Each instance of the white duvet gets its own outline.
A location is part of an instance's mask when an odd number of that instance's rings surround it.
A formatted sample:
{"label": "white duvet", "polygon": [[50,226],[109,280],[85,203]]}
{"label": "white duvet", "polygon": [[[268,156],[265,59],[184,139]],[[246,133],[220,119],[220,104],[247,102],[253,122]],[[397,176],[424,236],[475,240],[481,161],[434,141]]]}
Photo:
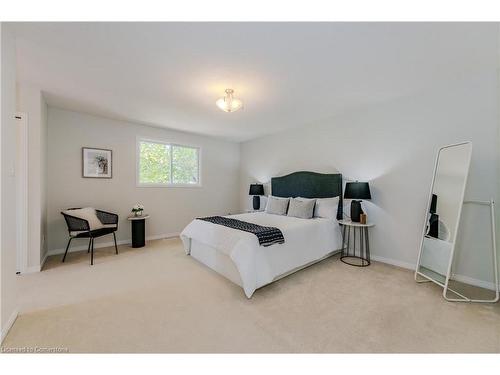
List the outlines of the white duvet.
{"label": "white duvet", "polygon": [[277,244],[267,247],[260,246],[257,238],[254,234],[199,220],[193,220],[182,232],[180,236],[187,254],[190,253],[190,239],[194,239],[199,242],[212,247],[228,256],[234,263],[240,274],[245,294],[249,299],[257,288],[270,283],[279,276],[319,259],[336,250],[341,248],[341,235],[339,225],[335,219],[316,218],[312,219],[303,219],[279,215],[268,214],[264,212],[230,215],[231,218],[266,226],[278,227],[283,233],[285,240],[285,244]]}

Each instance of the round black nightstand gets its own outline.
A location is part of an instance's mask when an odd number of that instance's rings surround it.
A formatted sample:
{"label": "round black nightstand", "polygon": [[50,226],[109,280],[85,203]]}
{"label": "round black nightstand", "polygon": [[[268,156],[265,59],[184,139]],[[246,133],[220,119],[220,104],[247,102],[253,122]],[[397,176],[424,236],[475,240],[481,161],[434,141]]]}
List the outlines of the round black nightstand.
{"label": "round black nightstand", "polygon": [[135,248],[145,247],[145,222],[149,217],[149,215],[144,215],[142,216],[131,216],[126,219],[131,221],[132,239],[132,247]]}
{"label": "round black nightstand", "polygon": [[[346,220],[339,220],[338,222],[342,227],[342,250],[341,261],[352,266],[363,267],[370,265],[370,260],[369,237],[368,228],[373,227],[372,223],[363,224]],[[358,247],[356,245],[356,238],[358,238]],[[351,237],[351,228],[353,228],[353,234]],[[352,242],[352,249],[350,246]],[[356,255],[358,249],[358,255]]]}

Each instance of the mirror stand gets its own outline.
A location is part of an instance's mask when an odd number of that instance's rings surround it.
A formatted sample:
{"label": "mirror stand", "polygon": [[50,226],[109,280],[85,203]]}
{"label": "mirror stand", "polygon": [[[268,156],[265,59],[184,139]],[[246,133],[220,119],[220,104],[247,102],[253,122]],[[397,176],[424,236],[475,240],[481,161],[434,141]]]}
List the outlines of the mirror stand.
{"label": "mirror stand", "polygon": [[[498,270],[495,231],[495,218],[494,201],[468,201],[464,200],[472,152],[472,142],[461,142],[442,147],[438,150],[426,211],[415,275],[415,279],[417,283],[432,282],[443,288],[443,296],[447,301],[462,302],[474,302],[493,303],[499,300]],[[472,279],[470,272],[474,275],[477,271],[465,264],[468,269],[465,274],[460,277],[451,273],[454,260],[456,244],[463,204],[476,204],[490,207],[491,220],[491,235],[493,256],[494,280],[495,285],[491,289],[489,282]],[[471,298],[466,296],[472,292],[479,293],[479,298]],[[490,265],[484,259],[483,272]],[[494,290],[494,297],[489,298]]]}
{"label": "mirror stand", "polygon": [[[449,287],[449,283],[451,272],[452,259],[451,259],[448,272],[443,291],[443,296],[446,300],[456,302],[464,302],[487,303],[493,303],[498,302],[500,298],[498,274],[497,251],[496,243],[495,224],[495,217],[494,200],[492,199],[489,201],[464,201],[464,204],[471,204],[486,205],[490,207],[491,234],[492,246],[494,275],[495,293],[495,297],[491,299],[473,299],[466,296],[450,288]],[[460,298],[451,298],[446,295],[448,291],[452,292]]]}

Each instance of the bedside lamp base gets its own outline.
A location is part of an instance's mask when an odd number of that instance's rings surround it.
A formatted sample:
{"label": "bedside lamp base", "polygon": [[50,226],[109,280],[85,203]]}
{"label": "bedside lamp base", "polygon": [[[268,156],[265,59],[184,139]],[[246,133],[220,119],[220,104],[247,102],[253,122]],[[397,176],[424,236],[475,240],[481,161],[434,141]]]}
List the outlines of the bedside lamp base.
{"label": "bedside lamp base", "polygon": [[364,213],[361,207],[361,200],[352,200],[351,205],[351,221],[359,223],[361,214]]}
{"label": "bedside lamp base", "polygon": [[253,197],[253,209],[255,210],[259,210],[260,208],[260,196],[256,195],[254,196]]}

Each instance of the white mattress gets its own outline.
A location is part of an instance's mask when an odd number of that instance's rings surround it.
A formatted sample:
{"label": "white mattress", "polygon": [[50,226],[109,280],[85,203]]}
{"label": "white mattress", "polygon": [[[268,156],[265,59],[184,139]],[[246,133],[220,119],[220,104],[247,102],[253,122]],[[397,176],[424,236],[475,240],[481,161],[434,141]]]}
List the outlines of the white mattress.
{"label": "white mattress", "polygon": [[193,220],[180,234],[187,254],[190,254],[191,239],[214,248],[230,258],[239,272],[245,294],[250,298],[256,289],[271,282],[279,276],[301,267],[324,257],[328,254],[340,249],[342,244],[340,228],[336,220],[319,218],[309,219],[303,219],[257,212],[229,216],[236,219],[265,226],[271,226],[279,228],[283,233],[285,240],[285,244],[277,244],[267,247],[260,246],[257,237],[253,234],[200,220]]}

